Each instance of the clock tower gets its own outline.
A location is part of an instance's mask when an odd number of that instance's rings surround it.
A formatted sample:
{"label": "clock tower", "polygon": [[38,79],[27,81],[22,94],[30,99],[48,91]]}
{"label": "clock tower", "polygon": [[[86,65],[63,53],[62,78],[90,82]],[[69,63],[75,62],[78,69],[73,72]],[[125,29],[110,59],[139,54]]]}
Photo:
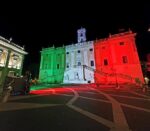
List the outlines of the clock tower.
{"label": "clock tower", "polygon": [[77,37],[78,43],[85,42],[86,40],[86,29],[85,28],[81,28],[77,30]]}

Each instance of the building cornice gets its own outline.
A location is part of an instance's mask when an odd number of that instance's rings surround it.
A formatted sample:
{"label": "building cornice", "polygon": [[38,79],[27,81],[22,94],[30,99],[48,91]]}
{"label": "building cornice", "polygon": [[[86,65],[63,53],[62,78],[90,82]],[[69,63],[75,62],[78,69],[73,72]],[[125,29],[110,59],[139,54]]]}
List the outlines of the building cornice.
{"label": "building cornice", "polygon": [[29,54],[25,51],[24,52],[24,48],[18,45],[17,45],[10,41],[0,36],[0,45],[2,45],[2,46],[13,50],[17,52],[25,55],[25,54]]}

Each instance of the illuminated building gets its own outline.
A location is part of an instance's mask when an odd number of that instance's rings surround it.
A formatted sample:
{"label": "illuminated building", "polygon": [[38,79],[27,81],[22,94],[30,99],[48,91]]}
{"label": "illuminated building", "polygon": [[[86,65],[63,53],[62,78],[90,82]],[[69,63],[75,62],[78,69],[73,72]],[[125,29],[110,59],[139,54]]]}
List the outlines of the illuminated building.
{"label": "illuminated building", "polygon": [[24,48],[19,46],[12,42],[10,41],[12,40],[8,40],[2,37],[0,37],[0,91],[1,93],[2,89],[5,79],[7,75],[21,75],[22,71],[23,62],[24,58],[24,54],[25,55],[28,53],[24,51]]}
{"label": "illuminated building", "polygon": [[48,48],[42,49],[41,54],[41,59],[40,68],[39,79],[43,82],[48,83],[46,82],[51,83],[62,83],[63,81],[65,66],[65,48],[63,47],[56,48],[54,47],[50,47],[52,48]]}
{"label": "illuminated building", "polygon": [[[61,48],[53,48],[55,47],[43,49],[41,52],[41,60],[40,73],[39,77],[41,82],[72,83],[93,83],[112,84],[117,83],[115,84],[128,83],[143,83],[144,81],[140,63],[138,53],[136,48],[135,39],[136,34],[131,31],[126,32],[113,35],[109,35],[109,38],[101,39],[93,41],[86,41],[86,32],[85,28],[82,28],[77,31],[77,39],[78,43],[65,46]],[[57,59],[57,55],[59,55],[59,60]],[[50,69],[48,64],[51,64]],[[59,77],[59,79],[56,78]]]}
{"label": "illuminated building", "polygon": [[64,83],[83,83],[94,82],[94,72],[83,68],[83,65],[85,65],[94,69],[95,69],[94,54],[94,52],[93,41],[87,41],[89,42],[84,42],[71,45],[66,46],[66,67],[64,75]]}
{"label": "illuminated building", "polygon": [[117,83],[115,82],[122,83],[127,83],[144,82],[143,76],[140,63],[138,54],[135,42],[135,38],[136,34],[131,31],[126,32],[113,35],[109,35],[109,37],[104,39],[101,39],[97,41],[94,43],[95,53],[96,70],[99,71],[104,72],[107,74],[105,75],[101,75],[97,73],[95,73],[96,82],[99,83]]}

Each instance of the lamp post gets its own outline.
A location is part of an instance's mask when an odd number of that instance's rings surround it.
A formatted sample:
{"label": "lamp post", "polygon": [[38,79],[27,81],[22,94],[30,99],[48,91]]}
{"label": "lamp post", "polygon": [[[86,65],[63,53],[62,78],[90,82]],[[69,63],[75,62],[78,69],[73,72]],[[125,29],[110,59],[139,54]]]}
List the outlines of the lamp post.
{"label": "lamp post", "polygon": [[116,69],[112,68],[113,71],[115,76],[116,85],[116,89],[119,89],[120,88],[119,85],[117,76]]}
{"label": "lamp post", "polygon": [[84,81],[86,81],[85,74],[85,65],[83,65],[83,77]]}

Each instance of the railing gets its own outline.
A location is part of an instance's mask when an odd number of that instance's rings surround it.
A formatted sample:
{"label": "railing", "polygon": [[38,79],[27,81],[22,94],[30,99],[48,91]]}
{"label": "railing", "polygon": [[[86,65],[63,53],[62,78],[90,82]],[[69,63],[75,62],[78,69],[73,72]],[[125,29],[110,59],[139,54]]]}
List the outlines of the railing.
{"label": "railing", "polygon": [[130,80],[134,79],[134,78],[128,75],[119,73],[106,73],[92,68],[86,65],[83,65],[83,68],[87,69],[94,72],[100,74],[98,75],[102,75],[107,77],[108,76],[112,77],[116,77],[116,76],[121,78]]}
{"label": "railing", "polygon": [[108,73],[103,72],[92,68],[86,65],[83,65],[83,69],[84,68],[97,73],[104,76],[108,76]]}

